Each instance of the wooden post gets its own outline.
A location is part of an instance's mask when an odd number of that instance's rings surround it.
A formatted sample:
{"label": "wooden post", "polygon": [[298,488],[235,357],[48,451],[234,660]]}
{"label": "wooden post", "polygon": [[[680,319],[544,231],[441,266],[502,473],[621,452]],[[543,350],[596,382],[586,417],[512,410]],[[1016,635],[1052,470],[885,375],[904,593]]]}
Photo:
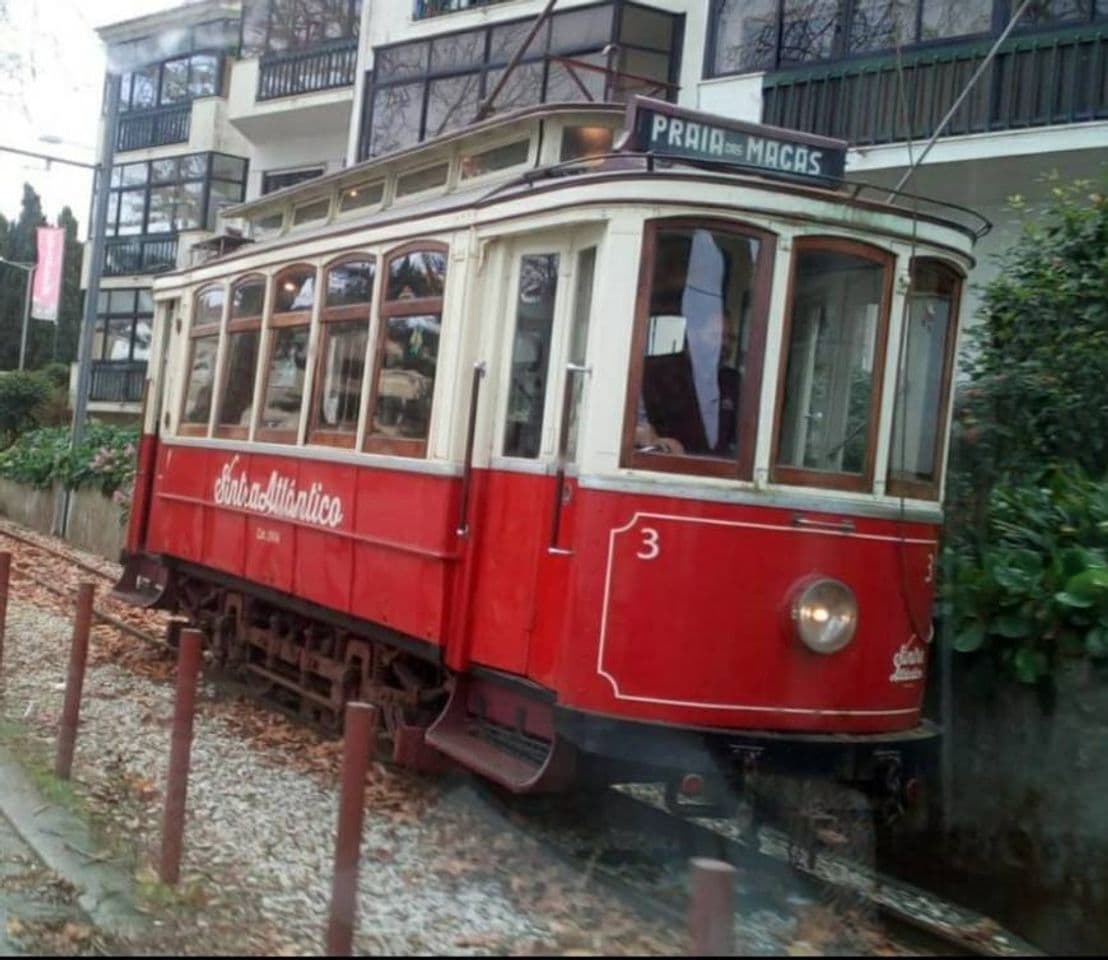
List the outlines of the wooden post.
{"label": "wooden post", "polygon": [[67,781],[70,777],[79,720],[79,715],[88,650],[89,636],[95,591],[95,586],[89,582],[80,583],[71,646],[62,716],[59,728],[55,767],[56,776]]}
{"label": "wooden post", "polygon": [[708,858],[694,858],[690,861],[691,879],[689,922],[692,955],[704,957],[733,956],[735,951],[733,886],[736,869],[726,863]]}
{"label": "wooden post", "polygon": [[2,672],[8,600],[11,562],[11,554],[7,552],[0,552],[0,672]]}

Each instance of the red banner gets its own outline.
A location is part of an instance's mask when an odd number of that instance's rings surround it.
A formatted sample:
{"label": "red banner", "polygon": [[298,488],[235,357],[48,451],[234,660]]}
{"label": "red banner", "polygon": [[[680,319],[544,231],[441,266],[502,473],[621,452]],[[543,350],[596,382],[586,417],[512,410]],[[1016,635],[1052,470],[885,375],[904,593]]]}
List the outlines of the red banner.
{"label": "red banner", "polygon": [[32,297],[32,317],[53,322],[57,322],[61,291],[65,236],[64,228],[39,226],[37,230],[37,266],[35,270]]}

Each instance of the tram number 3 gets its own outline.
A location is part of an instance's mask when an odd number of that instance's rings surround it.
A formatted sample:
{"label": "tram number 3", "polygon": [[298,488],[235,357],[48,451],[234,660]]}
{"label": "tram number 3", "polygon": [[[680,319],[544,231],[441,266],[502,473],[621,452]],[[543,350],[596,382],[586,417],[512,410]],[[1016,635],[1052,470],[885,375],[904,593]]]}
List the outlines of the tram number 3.
{"label": "tram number 3", "polygon": [[648,527],[642,529],[641,533],[643,538],[641,548],[636,554],[637,558],[644,560],[652,560],[657,558],[660,553],[659,535],[657,529]]}

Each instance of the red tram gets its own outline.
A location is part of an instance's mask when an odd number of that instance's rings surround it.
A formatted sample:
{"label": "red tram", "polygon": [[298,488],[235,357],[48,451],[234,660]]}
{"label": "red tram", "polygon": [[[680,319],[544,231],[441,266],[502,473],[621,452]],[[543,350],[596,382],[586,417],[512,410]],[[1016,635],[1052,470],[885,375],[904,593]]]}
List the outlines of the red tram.
{"label": "red tram", "polygon": [[905,783],[935,731],[921,716],[959,304],[975,238],[988,226],[968,212],[842,182],[844,144],[635,100],[629,107],[550,105],[515,112],[262,198],[229,211],[253,224],[255,242],[155,282],[158,316],[122,594],[178,611],[206,632],[214,658],[316,719],[337,723],[349,698],[379,703],[396,759],[419,764],[444,754],[517,792],[561,790],[583,776],[713,777],[733,787],[752,771],[795,769],[867,783]]}

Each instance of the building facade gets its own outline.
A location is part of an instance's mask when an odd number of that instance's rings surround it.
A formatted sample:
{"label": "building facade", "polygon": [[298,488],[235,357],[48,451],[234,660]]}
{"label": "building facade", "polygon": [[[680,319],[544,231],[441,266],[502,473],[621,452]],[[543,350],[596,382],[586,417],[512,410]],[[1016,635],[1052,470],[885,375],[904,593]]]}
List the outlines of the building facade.
{"label": "building facade", "polygon": [[[623,100],[640,93],[721,115],[841,138],[850,142],[846,176],[884,187],[899,184],[1022,4],[1019,0],[561,0],[536,31],[546,0],[205,0],[102,29],[112,68],[122,75],[90,409],[137,410],[150,332],[152,276],[223,247],[340,213],[326,208],[297,210],[267,223],[220,222],[219,209],[455,130],[482,115],[543,102]],[[903,190],[975,209],[995,223],[982,246],[970,286],[986,281],[1018,228],[1006,205],[1013,193],[1033,201],[1049,190],[1042,178],[1054,171],[1067,178],[1103,176],[1108,142],[1108,0],[1031,0]]]}

